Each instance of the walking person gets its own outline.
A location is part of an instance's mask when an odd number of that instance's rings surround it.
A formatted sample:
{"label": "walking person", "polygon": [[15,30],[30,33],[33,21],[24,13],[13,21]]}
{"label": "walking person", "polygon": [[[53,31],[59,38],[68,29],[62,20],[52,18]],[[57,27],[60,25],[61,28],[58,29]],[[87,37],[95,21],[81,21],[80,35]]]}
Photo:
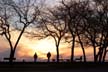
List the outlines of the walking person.
{"label": "walking person", "polygon": [[49,51],[47,54],[48,62],[50,62],[51,53]]}
{"label": "walking person", "polygon": [[35,51],[34,58],[34,62],[38,61],[37,60],[37,56],[38,57]]}

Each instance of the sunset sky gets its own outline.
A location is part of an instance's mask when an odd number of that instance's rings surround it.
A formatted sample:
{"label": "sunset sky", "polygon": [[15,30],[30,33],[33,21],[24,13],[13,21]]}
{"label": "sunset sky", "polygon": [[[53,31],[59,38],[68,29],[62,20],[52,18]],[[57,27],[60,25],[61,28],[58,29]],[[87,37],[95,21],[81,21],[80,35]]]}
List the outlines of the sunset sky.
{"label": "sunset sky", "polygon": [[[54,38],[49,37],[44,39],[38,40],[36,38],[30,39],[32,38],[27,38],[27,37],[23,35],[17,48],[15,56],[16,57],[18,61],[22,61],[24,59],[27,61],[33,61],[33,56],[35,52],[36,52],[38,56],[38,60],[42,60],[42,61],[46,59],[47,59],[46,54],[49,52],[51,52],[52,56],[51,55],[51,59],[55,59],[56,57],[56,50],[55,43],[53,39]],[[4,57],[9,57],[9,49],[7,41],[2,37],[0,37],[0,60],[3,60]],[[71,54],[71,44],[65,43],[61,43],[59,50],[60,50],[60,58],[67,59],[69,59]],[[86,51],[87,58],[88,60],[92,60],[92,48],[87,48]],[[81,48],[77,47],[75,49],[75,56],[78,57],[82,55],[82,51]],[[14,44],[18,35],[18,32],[14,32],[13,35],[13,41],[12,39],[13,44]]]}
{"label": "sunset sky", "polygon": [[[54,38],[48,37],[44,39],[38,40],[35,38],[29,38],[24,35],[23,35],[21,39],[17,48],[15,56],[18,61],[23,61],[21,60],[25,59],[25,61],[33,61],[33,56],[35,52],[36,52],[38,56],[38,60],[40,60],[44,61],[46,59],[47,59],[46,53],[47,54],[49,52],[51,52],[52,56],[51,55],[51,59],[55,59],[56,57],[56,50],[55,43],[53,39]],[[8,47],[8,43],[5,39],[4,37],[0,36],[0,60],[3,60],[4,57],[9,57],[9,52],[10,48]],[[60,49],[60,58],[66,59],[70,59],[71,51],[71,44],[67,43],[61,43],[60,46],[59,51]],[[85,49],[87,58],[88,61],[89,59],[89,61],[93,59],[93,54],[92,56],[93,52],[93,49],[89,47],[90,48],[87,48]],[[82,49],[80,47],[76,47],[75,50],[75,57],[83,56],[82,55]],[[12,32],[13,38],[12,36],[13,40],[12,38],[13,45],[16,41],[16,39],[19,33],[20,32],[14,31],[16,32]],[[50,5],[51,5],[55,4],[56,6],[56,2],[54,2],[59,0],[48,0],[48,2],[46,2]]]}
{"label": "sunset sky", "polygon": [[[27,61],[33,61],[33,56],[35,52],[36,52],[38,56],[38,60],[42,60],[47,59],[46,54],[49,52],[51,52],[52,56],[51,55],[52,60],[54,58],[56,58],[56,50],[55,43],[53,39],[54,38],[49,37],[44,39],[38,40],[36,38],[30,39],[32,38],[27,38],[27,37],[23,35],[21,39],[17,48],[15,56],[17,59],[17,60],[22,61],[24,59]],[[10,47],[9,49],[8,43],[5,39],[4,37],[0,36],[0,60],[3,60],[4,57],[9,57],[9,53]],[[60,58],[67,59],[69,59],[71,54],[71,45],[67,43],[61,43],[59,50],[60,50]],[[17,37],[19,33],[20,32],[15,31],[17,32],[13,32],[12,35],[13,35],[12,37],[13,39],[12,38],[13,45],[16,41]],[[80,47],[79,49],[78,46],[75,50],[75,54],[76,56],[80,56],[82,55],[82,51]],[[58,0],[47,0],[46,4],[47,3],[50,5],[48,6],[52,5],[53,6],[54,4],[55,6]],[[88,48],[86,51],[89,58],[91,58],[92,50],[91,48]]]}

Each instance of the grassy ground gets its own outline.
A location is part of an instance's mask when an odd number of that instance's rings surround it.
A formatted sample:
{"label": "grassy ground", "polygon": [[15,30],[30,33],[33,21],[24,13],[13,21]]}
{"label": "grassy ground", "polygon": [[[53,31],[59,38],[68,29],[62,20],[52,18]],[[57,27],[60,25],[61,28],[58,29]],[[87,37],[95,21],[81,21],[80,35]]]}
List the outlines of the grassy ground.
{"label": "grassy ground", "polygon": [[78,62],[80,63],[41,63],[43,62],[39,63],[27,62],[28,63],[21,62],[23,63],[17,62],[11,64],[6,62],[4,63],[5,62],[1,62],[0,65],[0,72],[5,72],[3,71],[10,72],[108,72],[108,63],[91,63],[93,62],[84,63]]}

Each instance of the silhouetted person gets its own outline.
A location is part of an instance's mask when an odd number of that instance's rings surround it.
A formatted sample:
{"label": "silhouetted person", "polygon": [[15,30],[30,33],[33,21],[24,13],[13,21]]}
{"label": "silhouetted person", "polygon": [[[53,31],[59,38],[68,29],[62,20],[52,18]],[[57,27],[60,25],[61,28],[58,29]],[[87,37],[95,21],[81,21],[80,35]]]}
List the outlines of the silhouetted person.
{"label": "silhouetted person", "polygon": [[50,62],[51,53],[49,51],[47,54],[48,62]]}
{"label": "silhouetted person", "polygon": [[25,62],[24,58],[23,61],[24,62]]}
{"label": "silhouetted person", "polygon": [[38,57],[35,51],[34,58],[34,62],[38,61],[37,60],[37,56]]}

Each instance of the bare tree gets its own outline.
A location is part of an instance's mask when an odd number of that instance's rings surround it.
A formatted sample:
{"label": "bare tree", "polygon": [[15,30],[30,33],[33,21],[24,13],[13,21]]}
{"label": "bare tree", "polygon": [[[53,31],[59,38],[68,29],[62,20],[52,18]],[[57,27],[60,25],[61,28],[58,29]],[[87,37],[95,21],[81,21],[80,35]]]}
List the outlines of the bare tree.
{"label": "bare tree", "polygon": [[[89,9],[86,10],[86,14],[87,12],[86,16],[83,16],[83,17],[85,20],[85,28],[86,26],[85,31],[85,38],[86,38],[90,41],[87,43],[91,45],[89,46],[92,46],[94,50],[94,62],[98,62],[97,61],[101,62],[103,58],[103,54],[107,53],[106,52],[107,44],[107,1],[102,1],[102,4],[100,0],[99,2],[95,0],[94,0],[94,4],[90,3],[92,4],[91,8],[90,6]],[[98,52],[95,50],[99,49]]]}
{"label": "bare tree", "polygon": [[[8,6],[9,7],[14,11],[13,20],[14,25],[16,23],[18,24],[14,26],[18,26],[15,28],[19,29],[20,33],[18,37],[16,43],[15,41],[15,45],[14,46],[11,40],[12,38],[11,37],[10,28],[11,24],[9,23],[8,22],[7,17],[8,19],[7,15],[10,14],[5,11],[7,11],[5,8],[4,17],[1,17],[1,27],[0,25],[1,30],[1,34],[5,36],[10,45],[10,55],[9,62],[13,62],[14,55],[19,42],[26,28],[31,24],[32,24],[37,21],[40,14],[39,8],[37,3],[36,2],[38,1],[34,0],[33,1],[29,0],[24,0],[14,1],[10,0],[12,1],[3,0],[4,5]],[[17,18],[17,20],[14,19],[15,18]]]}
{"label": "bare tree", "polygon": [[60,17],[58,10],[50,10],[48,11],[50,12],[46,13],[45,14],[42,18],[42,23],[41,27],[45,36],[46,37],[50,36],[54,39],[56,48],[57,55],[56,59],[57,57],[57,62],[59,62],[59,48],[60,44],[63,39],[63,36],[64,38],[66,31],[67,33],[67,28],[66,24]]}
{"label": "bare tree", "polygon": [[[93,52],[94,58],[94,62],[100,61],[98,62],[105,61],[105,59],[107,51],[107,47],[108,41],[107,39],[108,35],[107,31],[108,25],[107,27],[108,22],[107,24],[108,17],[107,12],[108,14],[108,1],[106,0],[101,1],[99,0],[100,1],[95,0],[91,1],[92,0],[83,1],[81,0],[77,1],[69,0],[71,1],[66,1],[62,0],[61,4],[62,4],[60,8],[59,6],[59,10],[61,10],[60,15],[61,13],[61,18],[64,18],[65,15],[66,20],[65,20],[67,24],[69,30],[72,37],[70,38],[74,39],[72,41],[71,58],[72,63],[73,62],[74,54],[75,41],[76,43],[77,39],[80,44],[83,51],[84,61],[86,61],[86,59],[84,47],[85,47],[84,45],[88,44],[93,48],[94,54]],[[83,40],[85,37],[85,41]],[[97,51],[98,48],[98,53]]]}
{"label": "bare tree", "polygon": [[76,2],[78,1],[74,1],[70,0],[69,2],[64,2],[66,1],[62,0],[62,8],[64,8],[64,11],[61,12],[65,12],[65,14],[67,18],[67,20],[68,28],[70,32],[72,37],[71,36],[72,40],[72,44],[71,55],[71,60],[73,63],[74,57],[74,52],[75,44],[76,40],[80,40],[78,41],[77,41],[80,45],[82,49],[84,58],[84,62],[86,62],[86,57],[83,43],[81,39],[82,34],[83,36],[82,32],[84,32],[82,26],[84,26],[82,18],[83,11],[87,8],[84,6],[87,6],[88,2],[89,1],[83,1],[85,2],[81,1]]}
{"label": "bare tree", "polygon": [[100,25],[100,32],[101,36],[100,41],[101,39],[100,43],[99,47],[100,45],[99,50],[97,54],[97,59],[99,62],[104,61],[105,61],[105,59],[107,51],[108,43],[108,38],[107,40],[108,36],[108,31],[107,33],[108,29],[107,30],[108,26],[108,14],[107,16],[108,10],[108,1],[107,0],[99,1],[94,0],[96,4],[97,8],[96,6],[97,10],[98,17],[97,20],[99,17],[99,22],[98,22]]}

